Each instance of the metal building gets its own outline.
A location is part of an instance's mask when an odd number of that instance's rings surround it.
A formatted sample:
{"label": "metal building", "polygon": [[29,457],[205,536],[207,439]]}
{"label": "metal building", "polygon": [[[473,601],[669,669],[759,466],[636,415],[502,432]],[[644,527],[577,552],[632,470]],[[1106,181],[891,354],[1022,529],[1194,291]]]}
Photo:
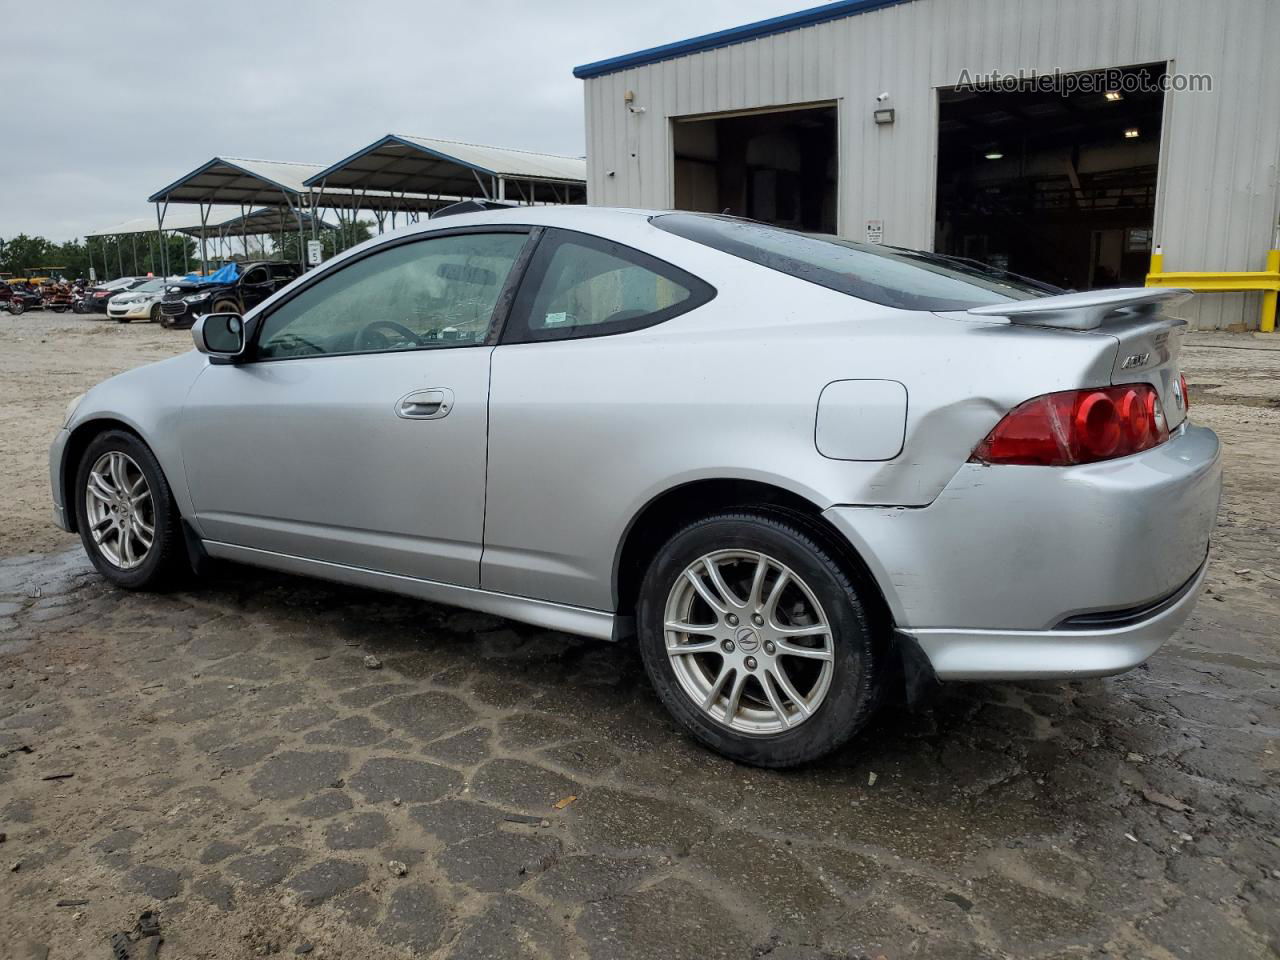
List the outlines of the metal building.
{"label": "metal building", "polygon": [[[1254,0],[843,0],[824,6],[581,66],[573,72],[584,81],[590,203],[730,212],[810,230],[963,256],[1074,288],[1166,281],[1208,290],[1275,290],[1280,274],[1280,230],[1280,1]],[[1200,328],[1257,329],[1276,293],[1234,292],[1198,297],[1187,315]]]}

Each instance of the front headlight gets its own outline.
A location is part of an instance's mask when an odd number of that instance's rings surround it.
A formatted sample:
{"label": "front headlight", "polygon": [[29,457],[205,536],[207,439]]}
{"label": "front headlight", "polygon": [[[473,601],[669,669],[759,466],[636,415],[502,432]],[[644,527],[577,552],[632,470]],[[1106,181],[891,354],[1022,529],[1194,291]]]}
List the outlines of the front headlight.
{"label": "front headlight", "polygon": [[65,411],[64,422],[64,427],[68,424],[79,406],[86,396],[85,392],[81,394],[73,398],[68,404]]}
{"label": "front headlight", "polygon": [[193,303],[200,302],[207,299],[212,295],[212,291],[204,291],[204,292],[188,295],[182,298],[185,303]]}

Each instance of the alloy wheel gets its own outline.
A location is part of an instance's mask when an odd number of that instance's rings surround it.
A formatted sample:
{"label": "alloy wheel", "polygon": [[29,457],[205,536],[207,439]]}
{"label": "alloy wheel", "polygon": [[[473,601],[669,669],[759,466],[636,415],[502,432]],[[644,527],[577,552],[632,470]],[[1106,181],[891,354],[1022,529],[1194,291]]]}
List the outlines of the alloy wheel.
{"label": "alloy wheel", "polygon": [[813,715],[830,691],[835,649],[829,621],[813,591],[793,569],[759,551],[736,549],[712,552],[697,559],[686,568],[670,590],[664,612],[665,650],[682,690],[704,714],[738,732],[767,736],[795,728]]}
{"label": "alloy wheel", "polygon": [[113,565],[122,569],[134,569],[144,561],[152,548],[155,537],[155,513],[152,495],[144,473],[132,458],[120,451],[109,451],[98,458],[89,472],[84,495],[89,532],[99,553]]}

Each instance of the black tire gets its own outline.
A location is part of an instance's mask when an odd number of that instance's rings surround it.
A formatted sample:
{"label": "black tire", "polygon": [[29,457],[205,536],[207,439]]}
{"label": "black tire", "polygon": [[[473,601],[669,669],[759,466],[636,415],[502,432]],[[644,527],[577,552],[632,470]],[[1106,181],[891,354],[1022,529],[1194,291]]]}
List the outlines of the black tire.
{"label": "black tire", "polygon": [[[826,548],[799,523],[786,516],[742,511],[709,516],[680,530],[657,552],[644,578],[637,607],[637,622],[641,655],[652,684],[666,708],[699,742],[736,761],[761,767],[784,768],[809,763],[843,746],[867,722],[878,702],[880,675],[873,627],[851,577]],[[705,712],[681,686],[666,651],[665,609],[669,593],[691,564],[716,550],[755,550],[785,564],[804,581],[823,608],[831,628],[832,670],[829,689],[811,715],[790,729],[768,735],[736,731]]]}
{"label": "black tire", "polygon": [[10,302],[9,308],[8,308],[11,315],[16,316],[22,315],[25,311],[25,305],[19,301]]}
{"label": "black tire", "polygon": [[161,318],[160,303],[155,303],[151,308],[149,316],[149,322],[154,323],[159,322]]}
{"label": "black tire", "polygon": [[[119,430],[110,430],[99,435],[90,442],[77,466],[72,494],[77,525],[83,545],[92,563],[103,576],[117,586],[132,590],[158,590],[170,585],[191,569],[186,554],[178,510],[159,464],[148,447],[132,434]],[[90,533],[86,493],[91,468],[103,455],[114,451],[123,452],[135,463],[145,477],[152,495],[154,534],[151,548],[137,567],[125,570],[103,554]]]}
{"label": "black tire", "polygon": [[214,303],[211,313],[231,313],[240,314],[243,312],[238,302],[232,299],[222,299]]}

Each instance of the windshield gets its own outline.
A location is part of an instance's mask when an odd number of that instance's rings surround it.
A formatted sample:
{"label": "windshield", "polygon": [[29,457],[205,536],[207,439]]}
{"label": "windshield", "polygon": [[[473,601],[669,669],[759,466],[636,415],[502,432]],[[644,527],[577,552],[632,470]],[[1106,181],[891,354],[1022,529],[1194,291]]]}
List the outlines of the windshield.
{"label": "windshield", "polygon": [[143,293],[159,292],[164,288],[165,282],[163,279],[153,279],[145,282],[134,288],[136,292]]}
{"label": "windshield", "polygon": [[933,255],[886,246],[858,243],[830,236],[805,234],[751,221],[711,215],[673,213],[655,216],[651,221],[658,228],[795,277],[861,299],[901,309],[932,311],[964,310],[974,307],[1044,296],[1053,291],[1003,273]]}

